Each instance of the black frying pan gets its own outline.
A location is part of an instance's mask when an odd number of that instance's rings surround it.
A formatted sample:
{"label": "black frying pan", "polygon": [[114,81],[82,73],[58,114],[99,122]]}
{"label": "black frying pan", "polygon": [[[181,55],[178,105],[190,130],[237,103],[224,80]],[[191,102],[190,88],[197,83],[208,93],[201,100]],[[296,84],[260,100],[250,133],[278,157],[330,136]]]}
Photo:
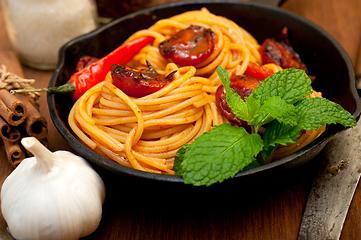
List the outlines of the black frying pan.
{"label": "black frying pan", "polygon": [[[281,40],[281,29],[285,26],[289,27],[291,44],[300,55],[302,60],[307,64],[310,74],[316,76],[316,80],[313,86],[316,91],[321,91],[325,97],[341,105],[356,117],[360,116],[361,104],[355,86],[355,75],[351,61],[343,48],[325,31],[313,23],[291,12],[274,7],[248,2],[222,1],[198,1],[192,2],[174,3],[158,6],[131,14],[116,20],[88,34],[73,40],[64,45],[59,52],[59,61],[56,69],[49,83],[49,87],[65,84],[74,72],[74,68],[79,58],[84,55],[89,55],[97,57],[102,57],[118,46],[129,36],[137,30],[147,28],[158,20],[191,10],[197,10],[206,6],[212,13],[224,16],[234,21],[253,35],[260,43],[266,38],[272,37]],[[68,114],[73,102],[71,97],[48,94],[47,98],[51,117],[57,129],[77,153],[88,160],[101,171],[106,173],[109,171],[127,178],[140,179],[149,182],[159,182],[167,184],[183,184],[182,177],[148,173],[121,166],[94,153],[90,150],[75,137],[67,123]],[[267,176],[299,167],[309,162],[316,157],[331,138],[342,130],[342,126],[335,125],[329,127],[320,137],[304,148],[297,152],[280,160],[264,166],[238,173],[234,179],[230,179],[225,182],[235,182],[244,181],[249,178],[261,179]]]}

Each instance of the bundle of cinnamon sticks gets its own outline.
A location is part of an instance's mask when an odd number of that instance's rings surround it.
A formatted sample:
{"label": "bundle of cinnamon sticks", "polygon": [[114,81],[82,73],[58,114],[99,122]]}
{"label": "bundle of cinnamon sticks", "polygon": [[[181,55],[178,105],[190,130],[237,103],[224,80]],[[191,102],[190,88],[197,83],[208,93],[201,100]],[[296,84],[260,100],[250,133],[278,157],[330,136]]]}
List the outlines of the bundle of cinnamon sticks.
{"label": "bundle of cinnamon sticks", "polygon": [[31,88],[29,84],[34,82],[35,80],[24,79],[12,73],[6,72],[6,68],[3,64],[0,69],[0,137],[3,141],[7,157],[10,163],[15,168],[22,160],[31,155],[21,145],[20,140],[24,137],[32,136],[37,138],[47,147],[47,136],[48,132],[46,119],[40,115],[37,101],[40,95],[32,93],[30,94],[11,94],[10,89],[27,88]]}
{"label": "bundle of cinnamon sticks", "polygon": [[3,140],[7,157],[12,166],[15,167],[28,155],[20,143],[21,138],[29,136],[35,137],[41,141],[45,145],[47,145],[47,141],[46,137],[48,132],[46,119],[40,114],[33,99],[32,99],[26,95],[18,94],[13,95],[8,90],[2,89],[0,91],[0,135],[2,140]]}

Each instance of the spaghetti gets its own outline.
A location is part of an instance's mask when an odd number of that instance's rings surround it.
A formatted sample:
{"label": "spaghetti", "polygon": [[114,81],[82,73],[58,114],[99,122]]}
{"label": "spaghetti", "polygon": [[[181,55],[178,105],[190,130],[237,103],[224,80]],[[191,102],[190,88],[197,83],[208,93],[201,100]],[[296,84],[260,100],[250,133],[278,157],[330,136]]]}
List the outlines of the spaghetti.
{"label": "spaghetti", "polygon": [[[167,75],[175,71],[174,80],[159,91],[140,98],[129,97],[112,84],[112,79],[109,72],[104,81],[87,91],[74,105],[69,115],[69,124],[73,131],[86,145],[97,153],[122,165],[149,172],[165,174],[174,174],[173,163],[177,151],[185,144],[189,144],[197,137],[206,132],[210,131],[212,127],[228,121],[219,111],[216,106],[215,93],[221,82],[215,70],[219,65],[228,70],[230,74],[243,75],[250,61],[262,65],[260,54],[258,53],[259,43],[246,31],[230,20],[213,14],[204,8],[198,11],[191,11],[166,19],[160,20],[148,29],[137,31],[127,41],[143,36],[155,36],[154,42],[143,48],[130,62],[129,66],[135,68],[146,68],[148,60],[157,72]],[[181,29],[186,29],[191,23],[211,29],[217,36],[217,43],[213,52],[205,61],[195,66],[188,66],[180,67],[161,56],[158,47],[159,43],[169,38]],[[319,135],[322,130],[310,133],[306,132],[299,139],[299,143],[280,147],[275,152],[275,158],[280,158],[299,149]],[[274,71],[282,70],[279,66],[267,63],[266,67]]]}
{"label": "spaghetti", "polygon": [[109,78],[86,92],[74,105],[69,116],[69,124],[78,137],[92,149],[123,165],[150,172],[174,174],[172,170],[174,158],[178,149],[186,143],[190,143],[194,138],[211,129],[214,124],[220,124],[227,121],[218,113],[215,103],[214,97],[207,94],[202,90],[203,86],[211,84],[208,78],[195,76],[196,68],[192,66],[179,68],[174,63],[169,63],[166,68],[167,73],[177,70],[174,81],[155,93],[141,98],[130,98],[112,84]]}
{"label": "spaghetti", "polygon": [[229,19],[210,13],[205,7],[200,10],[194,11],[190,11],[174,16],[170,18],[157,21],[154,25],[147,29],[138,31],[128,38],[127,41],[143,36],[148,35],[155,37],[154,43],[142,49],[133,59],[128,65],[135,68],[144,68],[147,66],[145,61],[148,60],[157,71],[161,73],[163,72],[168,62],[168,60],[161,56],[158,46],[161,42],[169,38],[179,31],[188,27],[193,24],[211,29],[216,35],[218,41],[212,54],[203,62],[196,66],[196,75],[207,77],[211,82],[206,91],[214,93],[221,82],[215,70],[219,66],[226,69],[231,73],[242,75],[246,69],[250,61],[258,64],[262,64],[261,56],[258,50],[260,46],[255,38],[242,28]]}

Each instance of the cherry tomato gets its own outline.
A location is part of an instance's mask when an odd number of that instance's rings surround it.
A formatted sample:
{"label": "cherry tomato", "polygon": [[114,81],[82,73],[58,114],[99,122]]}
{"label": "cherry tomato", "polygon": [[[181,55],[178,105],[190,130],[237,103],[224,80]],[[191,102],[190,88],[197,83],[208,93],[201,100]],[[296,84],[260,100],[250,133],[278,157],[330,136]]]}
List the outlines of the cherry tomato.
{"label": "cherry tomato", "polygon": [[169,39],[160,43],[159,48],[161,55],[166,58],[170,58],[173,62],[181,66],[194,66],[199,64],[209,57],[213,51],[216,43],[216,36],[211,29],[207,29],[203,27],[199,26],[192,25],[186,29],[180,31],[174,35]]}
{"label": "cherry tomato", "polygon": [[302,62],[301,61],[298,54],[293,51],[293,49],[281,44],[273,39],[266,39],[263,43],[259,51],[261,55],[263,64],[272,63],[273,63],[280,66],[284,69],[290,68],[294,68],[301,69],[307,71],[306,65]]}
{"label": "cherry tomato", "polygon": [[260,80],[263,80],[270,76],[272,76],[274,73],[274,71],[265,67],[260,66],[252,62],[249,62],[249,64],[244,74],[245,75],[250,76],[256,78]]}
{"label": "cherry tomato", "polygon": [[[263,80],[256,79],[256,78],[244,75],[240,76],[236,75],[232,75],[230,80],[231,80],[230,88],[231,86],[235,91],[237,93],[244,99],[249,96],[252,92],[259,84]],[[226,93],[223,85],[218,87],[216,94],[216,104],[222,115],[228,119],[232,125],[243,126],[246,130],[250,130],[250,126],[244,121],[235,116],[226,101]]]}
{"label": "cherry tomato", "polygon": [[113,64],[111,68],[111,73],[114,85],[120,89],[129,96],[134,97],[142,97],[148,95],[157,91],[161,89],[173,80],[173,74],[169,74],[168,76],[160,75],[153,71],[144,69],[140,70],[131,68],[124,65]]}
{"label": "cherry tomato", "polygon": [[263,64],[272,63],[280,66],[284,69],[290,68],[294,68],[301,69],[307,72],[307,68],[305,64],[301,60],[299,55],[293,48],[288,38],[288,28],[284,27],[281,32],[283,40],[279,42],[272,38],[269,38],[264,41],[262,45],[259,49],[262,59]]}
{"label": "cherry tomato", "polygon": [[232,75],[230,81],[231,79],[231,82],[230,87],[234,89],[236,93],[237,93],[244,99],[249,96],[252,92],[259,84],[262,80],[256,78],[251,76],[242,75],[240,76],[236,75]]}
{"label": "cherry tomato", "polygon": [[216,103],[217,107],[223,116],[228,119],[230,123],[234,126],[241,126],[246,125],[246,122],[245,122],[237,117],[232,113],[231,109],[227,103],[226,100],[226,93],[224,88],[223,85],[221,85],[217,88],[216,95]]}

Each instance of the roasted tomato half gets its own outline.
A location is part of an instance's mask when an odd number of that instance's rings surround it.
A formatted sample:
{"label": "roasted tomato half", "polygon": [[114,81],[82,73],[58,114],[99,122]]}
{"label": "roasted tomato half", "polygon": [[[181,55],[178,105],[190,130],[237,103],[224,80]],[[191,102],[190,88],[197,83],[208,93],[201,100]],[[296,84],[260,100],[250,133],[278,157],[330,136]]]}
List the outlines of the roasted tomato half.
{"label": "roasted tomato half", "polygon": [[283,27],[282,32],[282,36],[283,40],[281,42],[277,42],[275,39],[271,38],[266,39],[263,43],[259,51],[261,55],[263,64],[272,63],[280,66],[284,69],[289,68],[294,68],[301,69],[307,71],[306,65],[302,62],[298,54],[294,50],[290,44],[288,38],[288,29]]}
{"label": "roasted tomato half", "polygon": [[[242,75],[240,76],[236,75],[232,75],[230,78],[231,82],[230,86],[240,95],[242,99],[244,99],[249,96],[252,92],[259,84],[262,80],[250,76]],[[222,115],[228,119],[232,125],[241,126],[245,128],[246,130],[250,130],[250,128],[246,122],[240,119],[233,114],[229,106],[226,101],[226,93],[223,85],[218,87],[216,94],[216,104]]]}
{"label": "roasted tomato half", "polygon": [[306,65],[300,60],[299,55],[290,48],[287,47],[278,42],[274,39],[266,39],[259,50],[260,54],[261,52],[262,60],[263,64],[272,63],[273,63],[280,66],[284,69],[290,68],[294,68],[301,69],[307,71]]}
{"label": "roasted tomato half", "polygon": [[146,69],[134,69],[130,67],[123,65],[114,64],[111,68],[111,73],[114,85],[120,89],[129,96],[134,97],[142,97],[148,95],[157,91],[161,89],[173,80],[173,72],[167,76],[156,73],[153,69],[148,70]]}
{"label": "roasted tomato half", "polygon": [[[264,41],[259,49],[263,64],[273,63],[282,67],[283,69],[294,68],[303,70],[308,74],[308,70],[305,64],[301,60],[299,55],[293,48],[290,43],[288,36],[288,28],[286,27],[282,29],[282,41],[278,42],[274,38],[269,38]],[[315,76],[309,75],[312,81],[315,79]]]}
{"label": "roasted tomato half", "polygon": [[199,64],[209,57],[212,53],[214,49],[216,42],[216,36],[211,29],[207,29],[200,26],[192,25],[186,29],[182,30],[178,32],[169,39],[160,43],[159,48],[161,55],[166,58],[171,59],[175,63],[181,66],[194,66]]}

